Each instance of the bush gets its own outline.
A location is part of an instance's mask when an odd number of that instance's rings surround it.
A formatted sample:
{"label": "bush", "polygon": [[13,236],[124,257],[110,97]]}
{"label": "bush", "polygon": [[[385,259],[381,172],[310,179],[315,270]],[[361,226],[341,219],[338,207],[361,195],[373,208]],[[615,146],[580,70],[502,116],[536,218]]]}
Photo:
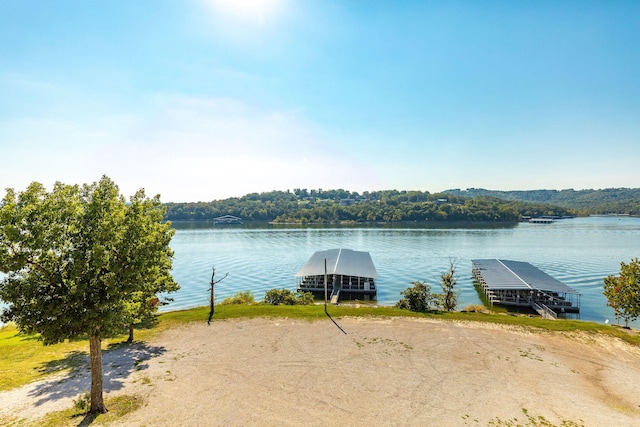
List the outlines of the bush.
{"label": "bush", "polygon": [[297,291],[295,293],[287,289],[273,289],[266,292],[265,294],[264,303],[272,305],[307,305],[313,303],[313,293]]}
{"label": "bush", "polygon": [[91,399],[89,392],[85,390],[83,394],[82,392],[77,398],[73,400],[73,405],[75,410],[81,413],[86,413],[89,411]]}
{"label": "bush", "polygon": [[438,303],[444,310],[449,311],[455,310],[457,305],[459,292],[455,287],[457,283],[455,275],[456,264],[452,261],[450,261],[450,266],[449,270],[441,275],[441,287],[443,292],[441,294],[437,294]]}
{"label": "bush", "polygon": [[312,293],[310,292],[301,291],[297,291],[296,293],[296,297],[299,305],[309,305],[314,304],[314,297]]}
{"label": "bush", "polygon": [[461,311],[463,312],[468,312],[485,313],[489,313],[489,311],[485,306],[481,304],[479,305],[470,304]]}
{"label": "bush", "polygon": [[249,291],[243,292],[238,292],[231,297],[226,298],[219,304],[222,305],[244,304],[249,305],[255,303],[255,299],[253,293]]}
{"label": "bush", "polygon": [[436,304],[436,295],[431,294],[431,287],[424,281],[415,281],[410,283],[414,285],[401,292],[402,298],[396,305],[397,308],[408,309],[417,312],[425,312],[430,310],[432,306]]}
{"label": "bush", "polygon": [[265,293],[264,303],[272,305],[278,305],[282,304],[287,305],[295,305],[295,296],[291,290],[285,289],[271,289]]}

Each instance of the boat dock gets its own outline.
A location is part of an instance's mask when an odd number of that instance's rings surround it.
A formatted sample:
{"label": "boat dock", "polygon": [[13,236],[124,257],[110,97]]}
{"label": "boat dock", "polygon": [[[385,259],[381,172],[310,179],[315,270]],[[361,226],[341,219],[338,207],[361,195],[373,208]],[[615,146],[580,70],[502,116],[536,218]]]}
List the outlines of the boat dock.
{"label": "boat dock", "polygon": [[496,304],[515,307],[528,307],[536,311],[544,318],[557,318],[558,314],[569,313],[580,313],[579,302],[580,294],[551,276],[530,264],[525,262],[494,259],[483,259],[479,260],[472,260],[472,269],[475,277],[491,304]]}
{"label": "boat dock", "polygon": [[217,217],[213,219],[214,226],[215,225],[221,225],[238,224],[242,224],[242,218],[231,215],[225,215],[223,216]]}
{"label": "boat dock", "polygon": [[376,287],[375,280],[378,275],[370,255],[368,252],[355,251],[350,249],[332,249],[314,253],[296,275],[297,281],[297,290],[312,292],[317,295],[322,294],[325,289],[325,279],[328,293],[330,292],[330,302],[337,305],[342,294],[362,295],[366,300],[376,295]]}
{"label": "boat dock", "polygon": [[527,222],[537,224],[550,224],[554,222],[554,219],[550,218],[532,218]]}

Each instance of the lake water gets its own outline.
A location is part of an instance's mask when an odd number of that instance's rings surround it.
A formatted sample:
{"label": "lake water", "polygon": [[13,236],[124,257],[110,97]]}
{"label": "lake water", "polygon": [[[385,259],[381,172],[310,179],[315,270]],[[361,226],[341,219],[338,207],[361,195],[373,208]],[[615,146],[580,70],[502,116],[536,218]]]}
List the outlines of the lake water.
{"label": "lake water", "polygon": [[440,275],[448,269],[451,260],[457,263],[457,278],[460,291],[460,307],[480,302],[472,283],[471,259],[496,258],[529,262],[582,294],[580,319],[602,322],[606,319],[615,322],[612,310],[606,306],[606,300],[602,293],[603,277],[620,272],[620,264],[640,256],[640,218],[624,217],[588,217],[562,220],[549,224],[522,223],[506,227],[463,227],[439,228],[359,227],[232,226],[217,227],[198,224],[174,224],[177,230],[171,244],[175,254],[173,275],[182,289],[172,295],[175,301],[162,310],[172,310],[208,305],[212,266],[216,268],[216,280],[229,273],[215,288],[217,302],[240,291],[251,291],[259,301],[266,291],[275,288],[286,288],[294,291],[296,286],[295,274],[315,251],[336,248],[345,248],[369,252],[379,273],[377,303],[383,305],[394,305],[401,297],[400,292],[409,287],[411,281],[426,280],[435,292],[439,290]]}
{"label": "lake water", "polygon": [[[619,272],[621,261],[627,262],[640,255],[640,218],[622,217],[590,217],[563,220],[548,224],[521,223],[507,227],[408,228],[391,227],[350,227],[238,226],[214,227],[206,224],[174,223],[177,230],[171,244],[175,254],[173,274],[182,289],[171,295],[175,301],[161,309],[165,311],[208,305],[211,268],[216,267],[216,280],[229,273],[215,288],[217,303],[239,291],[251,291],[259,301],[266,291],[275,288],[286,288],[294,291],[296,286],[295,274],[315,251],[336,248],[345,248],[370,252],[379,275],[377,304],[393,306],[401,297],[400,293],[416,280],[426,280],[435,291],[439,290],[440,275],[448,269],[450,260],[457,262],[457,279],[460,292],[460,307],[480,302],[472,283],[471,259],[498,258],[529,262],[582,294],[580,319],[602,322],[606,319],[616,321],[602,293],[603,277]],[[633,326],[640,327],[640,319]]]}

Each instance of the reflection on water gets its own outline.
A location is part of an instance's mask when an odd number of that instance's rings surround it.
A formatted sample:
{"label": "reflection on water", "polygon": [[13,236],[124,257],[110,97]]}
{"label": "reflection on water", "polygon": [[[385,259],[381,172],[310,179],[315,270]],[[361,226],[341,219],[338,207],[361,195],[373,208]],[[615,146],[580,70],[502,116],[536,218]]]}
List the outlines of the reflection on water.
{"label": "reflection on water", "polygon": [[497,227],[475,226],[448,227],[441,226],[432,228],[399,226],[333,227],[272,226],[267,224],[220,227],[202,223],[174,224],[177,230],[171,245],[175,252],[173,275],[183,288],[173,296],[176,301],[163,309],[168,310],[208,305],[208,289],[213,265],[219,275],[229,272],[229,277],[216,286],[217,302],[239,291],[251,290],[259,301],[267,290],[275,288],[295,289],[295,274],[315,251],[336,248],[346,248],[370,252],[379,274],[377,303],[390,306],[400,299],[400,292],[408,287],[411,281],[426,280],[437,291],[441,274],[447,270],[450,261],[456,262],[461,305],[480,302],[472,284],[471,258],[502,258],[529,262],[581,293],[581,319],[601,322],[607,318],[613,322],[614,318],[602,293],[602,278],[619,271],[621,261],[629,262],[632,258],[640,256],[640,218],[618,217],[590,217],[557,221],[552,224],[521,224]]}

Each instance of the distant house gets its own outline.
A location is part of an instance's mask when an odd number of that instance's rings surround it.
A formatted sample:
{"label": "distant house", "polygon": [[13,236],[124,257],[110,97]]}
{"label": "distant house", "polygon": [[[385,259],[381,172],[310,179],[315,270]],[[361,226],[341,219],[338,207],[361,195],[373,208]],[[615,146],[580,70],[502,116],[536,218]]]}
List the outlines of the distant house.
{"label": "distant house", "polygon": [[242,219],[238,217],[230,215],[225,215],[223,216],[217,217],[213,219],[214,224],[240,224],[242,223]]}
{"label": "distant house", "polygon": [[325,266],[326,260],[326,270],[327,288],[331,295],[331,302],[337,303],[341,293],[352,294],[361,294],[368,298],[376,294],[375,280],[378,276],[369,252],[356,251],[349,249],[332,249],[315,252],[303,267],[296,274],[298,290],[319,293],[324,292]]}

